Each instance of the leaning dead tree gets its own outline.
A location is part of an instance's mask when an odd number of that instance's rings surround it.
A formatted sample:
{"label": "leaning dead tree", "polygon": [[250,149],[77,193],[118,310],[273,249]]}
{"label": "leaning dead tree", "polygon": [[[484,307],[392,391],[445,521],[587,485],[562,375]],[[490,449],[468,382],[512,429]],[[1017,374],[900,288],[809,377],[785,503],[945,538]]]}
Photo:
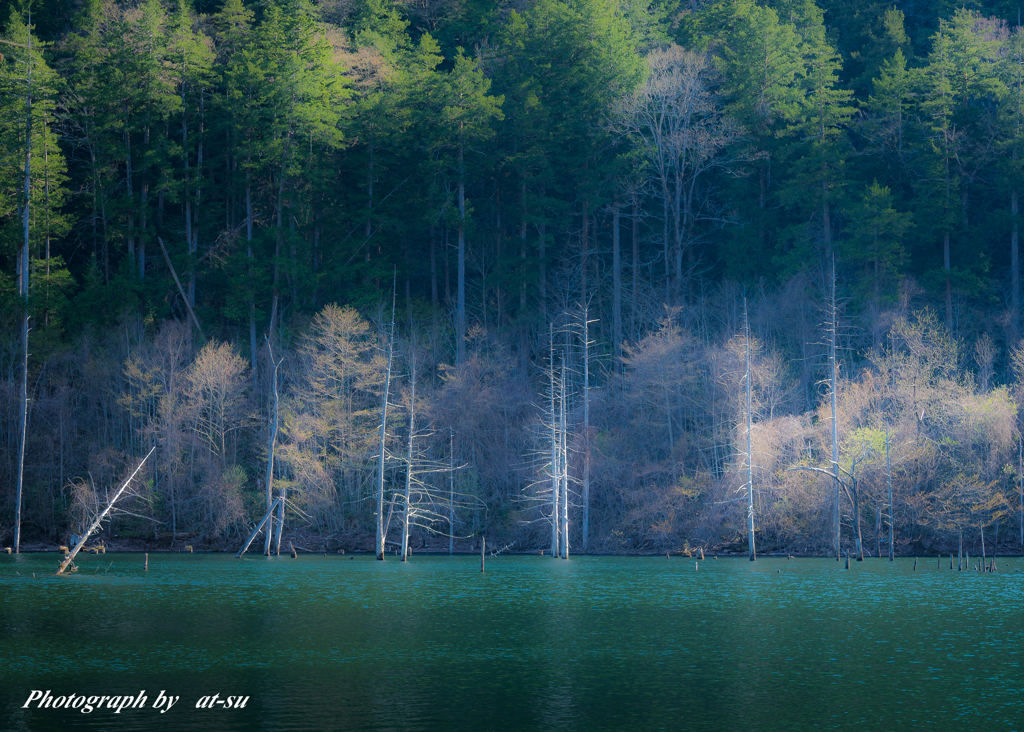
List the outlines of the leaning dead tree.
{"label": "leaning dead tree", "polygon": [[[248,549],[251,543],[271,518],[275,509],[282,501],[282,496],[278,495],[272,502],[261,520],[252,531],[243,546],[235,556],[236,559],[241,557]],[[267,535],[269,536],[271,532],[268,528]]]}
{"label": "leaning dead tree", "polygon": [[114,507],[116,503],[122,496],[134,478],[142,468],[148,458],[156,450],[155,445],[147,454],[110,500],[105,508],[95,519],[89,527],[83,534],[81,538],[62,563],[55,574],[60,575],[71,565],[75,557],[84,545],[92,533],[96,531],[104,520]]}

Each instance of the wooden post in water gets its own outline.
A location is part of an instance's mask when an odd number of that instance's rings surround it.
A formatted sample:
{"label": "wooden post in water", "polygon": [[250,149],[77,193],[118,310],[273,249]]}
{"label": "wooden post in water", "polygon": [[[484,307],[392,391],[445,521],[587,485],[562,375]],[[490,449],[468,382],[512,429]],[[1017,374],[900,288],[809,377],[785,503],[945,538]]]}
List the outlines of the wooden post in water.
{"label": "wooden post in water", "polygon": [[951,571],[953,568],[953,556],[954,555],[950,554],[950,560],[949,567]]}
{"label": "wooden post in water", "polygon": [[481,536],[481,552],[480,556],[481,564],[481,573],[485,572],[485,537]]}
{"label": "wooden post in water", "polygon": [[914,568],[913,568],[916,572],[918,562],[918,558],[916,557],[915,556],[915,561]]}
{"label": "wooden post in water", "polygon": [[703,547],[700,547],[700,560],[703,561],[705,560],[704,551],[703,552]]}
{"label": "wooden post in water", "polygon": [[291,557],[293,558],[297,558],[297,553],[292,542],[290,540],[289,542],[289,546],[291,553]]}
{"label": "wooden post in water", "polygon": [[148,553],[147,553],[143,556],[145,556],[144,563],[144,570],[148,570]]}
{"label": "wooden post in water", "polygon": [[845,569],[850,569],[850,556],[848,550],[846,553],[846,558]]}

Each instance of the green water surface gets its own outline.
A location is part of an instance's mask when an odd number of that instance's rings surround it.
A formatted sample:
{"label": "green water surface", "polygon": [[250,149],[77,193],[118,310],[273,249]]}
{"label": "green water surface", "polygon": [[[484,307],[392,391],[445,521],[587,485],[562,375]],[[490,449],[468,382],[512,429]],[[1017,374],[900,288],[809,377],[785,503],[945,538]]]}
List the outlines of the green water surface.
{"label": "green water surface", "polygon": [[[502,556],[489,559],[482,575],[478,558],[416,555],[410,563],[376,561],[370,556],[233,557],[222,555],[150,555],[147,572],[140,554],[80,556],[75,576],[56,578],[57,555],[0,556],[0,730],[531,730],[1024,730],[1024,560],[1002,560],[996,574],[939,570],[935,560],[868,560],[847,571],[832,559],[710,559],[699,564],[683,558]],[[120,712],[22,708],[34,688],[57,695],[148,695],[147,707]],[[244,709],[196,708],[197,701],[212,694],[249,696]],[[181,700],[163,715],[150,706],[161,691]]]}

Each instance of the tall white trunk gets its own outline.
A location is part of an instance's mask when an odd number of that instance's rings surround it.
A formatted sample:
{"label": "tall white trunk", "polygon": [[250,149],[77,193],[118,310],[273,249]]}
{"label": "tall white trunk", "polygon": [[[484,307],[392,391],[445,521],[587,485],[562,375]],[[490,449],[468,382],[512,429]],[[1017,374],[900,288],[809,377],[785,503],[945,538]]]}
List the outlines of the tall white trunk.
{"label": "tall white trunk", "polygon": [[563,361],[560,399],[560,443],[561,489],[562,506],[561,515],[562,536],[561,555],[562,559],[568,559],[569,553],[568,499],[567,439],[566,418],[566,367]]}
{"label": "tall white trunk", "polygon": [[413,469],[413,448],[415,432],[415,402],[416,368],[415,355],[412,355],[410,409],[408,446],[406,465],[406,475],[404,499],[404,507],[402,541],[402,561],[407,561],[409,532],[411,513],[411,488]]}
{"label": "tall white trunk", "polygon": [[388,347],[388,358],[382,406],[382,413],[379,446],[379,456],[377,490],[377,527],[375,544],[377,559],[383,562],[384,558],[385,532],[383,510],[384,506],[384,482],[386,429],[390,381],[393,359],[393,352],[396,290],[393,282],[393,297],[392,316]]}
{"label": "tall white trunk", "polygon": [[584,444],[584,470],[582,492],[582,507],[583,511],[582,522],[581,551],[585,553],[588,549],[589,520],[590,482],[590,466],[589,397],[589,309],[585,302],[583,311],[584,329],[584,432],[583,436]]}
{"label": "tall white trunk", "polygon": [[837,369],[836,360],[836,336],[837,330],[836,317],[836,284],[835,261],[833,256],[832,262],[829,337],[829,367],[831,419],[832,459],[832,472],[834,476],[834,511],[833,518],[834,548],[838,562],[840,558],[840,536],[841,524],[840,520],[841,504],[840,482],[838,475],[837,399],[836,394]]}
{"label": "tall white trunk", "polygon": [[613,300],[612,304],[613,316],[613,371],[618,374],[622,373],[621,355],[622,329],[621,264],[620,239],[620,208],[617,200],[613,205],[612,242],[613,268]]}
{"label": "tall white trunk", "polygon": [[886,451],[887,484],[888,492],[889,522],[889,562],[894,561],[894,532],[893,509],[893,494],[890,455],[890,444],[888,427],[886,427],[885,437]]}
{"label": "tall white trunk", "polygon": [[259,383],[257,366],[258,362],[256,340],[255,292],[253,264],[253,212],[251,192],[250,172],[247,166],[246,173],[245,205],[246,209],[246,239],[247,277],[250,289],[248,295],[249,327],[251,362],[254,385],[258,388]]}
{"label": "tall white trunk", "polygon": [[[271,392],[271,398],[272,414],[268,439],[268,452],[265,482],[266,488],[266,497],[268,510],[272,507],[273,501],[272,495],[276,439],[278,428],[278,404],[277,373],[280,362],[275,360],[269,338],[265,338],[271,363],[271,375],[272,379]],[[269,556],[273,530],[274,519],[271,515],[265,535],[264,554]],[[283,498],[279,505],[279,511],[277,531],[277,546],[279,554],[281,524],[283,520]]]}
{"label": "tall white trunk", "polygon": [[19,434],[18,465],[15,506],[14,553],[20,553],[21,523],[24,480],[24,460],[27,436],[27,418],[28,396],[27,390],[29,315],[30,239],[30,195],[32,126],[31,45],[31,10],[28,12],[28,41],[26,89],[25,145],[23,221],[23,238],[18,260],[18,289],[22,311],[20,326],[21,334],[21,377],[19,401]]}
{"label": "tall white trunk", "polygon": [[560,505],[559,487],[561,474],[557,416],[555,403],[556,399],[556,383],[554,367],[553,326],[549,324],[550,350],[550,366],[549,370],[551,435],[551,453],[552,503],[551,520],[552,524],[551,545],[551,557],[558,557],[560,525],[559,523]]}
{"label": "tall white trunk", "polygon": [[449,555],[453,554],[454,526],[454,446],[453,429],[450,427],[450,448],[449,473]]}
{"label": "tall white trunk", "polygon": [[457,323],[456,342],[456,358],[457,364],[461,365],[465,358],[466,316],[466,306],[465,291],[466,287],[465,248],[465,227],[466,219],[465,206],[464,149],[460,144],[459,155],[459,174],[458,197],[459,216],[457,262],[457,307],[456,317]]}
{"label": "tall white trunk", "polygon": [[746,388],[745,392],[746,410],[746,462],[748,502],[748,551],[749,561],[756,561],[754,511],[752,469],[752,396],[750,354],[750,336],[746,300],[744,297],[745,358],[745,380]]}

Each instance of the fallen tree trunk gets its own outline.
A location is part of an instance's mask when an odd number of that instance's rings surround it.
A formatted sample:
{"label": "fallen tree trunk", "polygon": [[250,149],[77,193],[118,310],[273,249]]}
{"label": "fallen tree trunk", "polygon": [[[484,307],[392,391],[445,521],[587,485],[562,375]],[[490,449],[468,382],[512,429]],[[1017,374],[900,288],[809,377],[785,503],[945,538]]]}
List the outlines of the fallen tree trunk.
{"label": "fallen tree trunk", "polygon": [[281,496],[277,496],[271,504],[263,517],[251,533],[243,546],[237,554],[235,558],[239,558],[245,553],[252,542],[266,523],[281,500]]}
{"label": "fallen tree trunk", "polygon": [[105,508],[94,521],[62,563],[56,573],[57,575],[61,575],[73,561],[75,557],[84,545],[91,534],[95,531],[134,478],[141,469],[156,447],[153,447],[142,460],[136,468],[118,490]]}

